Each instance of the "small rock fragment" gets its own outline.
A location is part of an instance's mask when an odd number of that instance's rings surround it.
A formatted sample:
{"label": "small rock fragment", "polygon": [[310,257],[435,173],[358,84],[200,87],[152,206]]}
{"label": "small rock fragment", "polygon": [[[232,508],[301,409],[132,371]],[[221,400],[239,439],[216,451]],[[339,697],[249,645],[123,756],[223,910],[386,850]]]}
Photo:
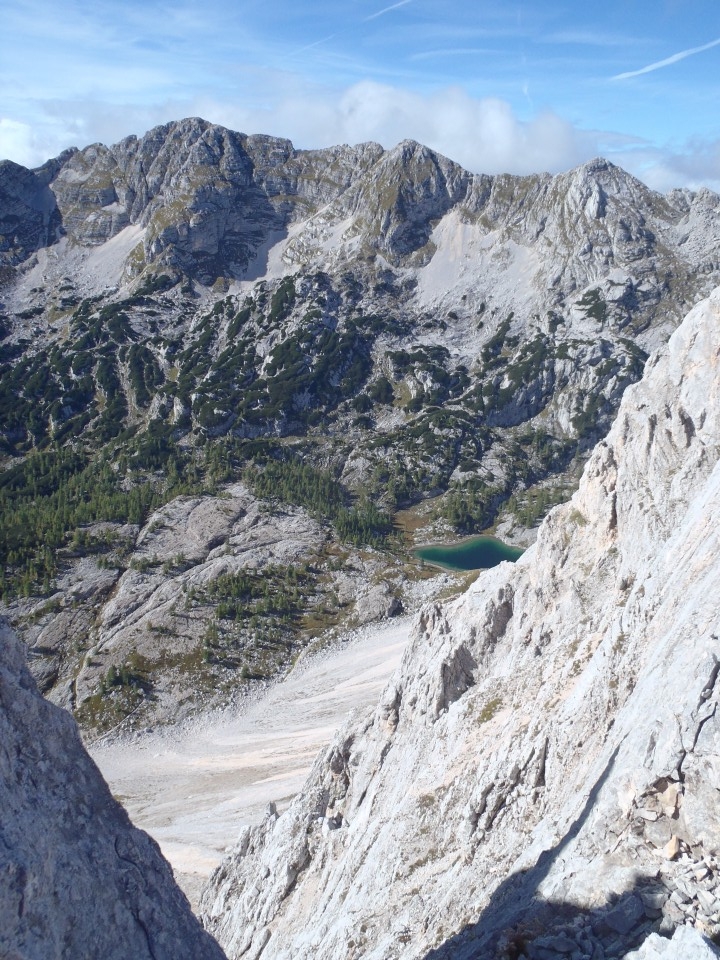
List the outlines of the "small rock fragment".
{"label": "small rock fragment", "polygon": [[680,851],[680,843],[677,835],[673,834],[671,838],[662,850],[662,855],[669,860],[674,860],[678,855]]}

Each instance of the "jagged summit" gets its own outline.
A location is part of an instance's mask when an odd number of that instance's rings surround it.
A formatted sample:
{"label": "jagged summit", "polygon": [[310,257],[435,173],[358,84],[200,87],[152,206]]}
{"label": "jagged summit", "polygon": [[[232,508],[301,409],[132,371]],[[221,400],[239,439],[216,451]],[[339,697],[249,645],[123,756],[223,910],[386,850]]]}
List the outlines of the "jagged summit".
{"label": "jagged summit", "polygon": [[[662,200],[629,174],[599,157],[563,175],[524,177],[474,175],[424,145],[406,139],[387,152],[376,143],[297,151],[288,139],[240,134],[196,117],[159,125],[140,137],[130,136],[110,148],[98,143],[79,151],[69,151],[33,172],[20,194],[11,184],[21,176],[20,169],[0,175],[0,190],[25,204],[29,213],[36,208],[43,188],[51,187],[53,229],[0,249],[3,262],[13,266],[65,235],[79,246],[96,247],[135,225],[144,232],[125,265],[131,278],[149,267],[178,269],[209,283],[221,276],[238,279],[247,274],[263,245],[272,237],[282,238],[293,225],[309,224],[293,238],[290,257],[305,259],[321,256],[314,243],[315,217],[320,216],[325,234],[332,222],[350,239],[362,235],[364,248],[376,249],[398,266],[427,264],[430,226],[453,209],[463,216],[487,218],[490,228],[496,216],[503,219],[550,202],[550,209],[530,213],[531,222],[553,217],[554,196],[566,197],[569,215],[592,212],[593,219],[605,217],[623,222],[623,212],[611,209],[615,201],[645,205],[658,215],[665,229],[677,223],[684,210],[672,207],[672,194]],[[10,221],[2,233],[12,234]],[[23,219],[20,207],[12,216]]]}

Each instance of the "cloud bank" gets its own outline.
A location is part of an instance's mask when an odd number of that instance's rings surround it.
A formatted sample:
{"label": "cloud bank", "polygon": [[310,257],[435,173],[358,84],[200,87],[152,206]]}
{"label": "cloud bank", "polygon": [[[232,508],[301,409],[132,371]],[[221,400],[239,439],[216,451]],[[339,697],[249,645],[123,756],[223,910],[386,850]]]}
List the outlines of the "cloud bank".
{"label": "cloud bank", "polygon": [[518,118],[508,103],[498,98],[473,98],[457,86],[424,95],[365,80],[336,95],[304,89],[281,91],[271,106],[247,106],[206,99],[179,101],[150,108],[121,107],[91,102],[50,101],[39,105],[33,125],[9,119],[0,120],[0,155],[33,167],[70,145],[82,146],[95,141],[111,143],[131,133],[140,134],[153,125],[193,114],[247,133],[267,133],[291,139],[298,147],[309,148],[374,140],[389,148],[407,137],[423,143],[476,172],[526,173],[544,170],[554,172],[571,167],[598,153],[598,138],[573,126],[548,110],[527,121]]}

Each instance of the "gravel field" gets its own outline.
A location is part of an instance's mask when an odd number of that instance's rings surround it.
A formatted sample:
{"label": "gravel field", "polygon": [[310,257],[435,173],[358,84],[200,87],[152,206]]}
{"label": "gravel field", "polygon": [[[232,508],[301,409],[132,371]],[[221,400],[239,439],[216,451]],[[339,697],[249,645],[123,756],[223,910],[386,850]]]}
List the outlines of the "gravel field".
{"label": "gravel field", "polygon": [[100,741],[88,748],[113,792],[123,803],[134,823],[151,834],[158,842],[194,906],[201,887],[242,825],[258,823],[271,800],[282,810],[299,791],[319,749],[327,743],[350,710],[373,704],[392,672],[398,666],[409,635],[412,617],[405,617],[357,630],[317,655],[304,658],[287,677],[224,713],[206,716],[188,725],[136,734],[132,740]]}

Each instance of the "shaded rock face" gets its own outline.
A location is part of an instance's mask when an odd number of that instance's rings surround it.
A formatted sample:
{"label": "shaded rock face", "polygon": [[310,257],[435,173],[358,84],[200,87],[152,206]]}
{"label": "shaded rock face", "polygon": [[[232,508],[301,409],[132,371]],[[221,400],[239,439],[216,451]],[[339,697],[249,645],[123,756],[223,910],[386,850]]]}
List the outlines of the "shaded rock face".
{"label": "shaded rock face", "polygon": [[488,570],[457,602],[425,608],[401,667],[373,714],[351,720],[316,764],[304,790],[281,817],[271,813],[260,828],[246,830],[207,886],[201,905],[205,922],[233,958],[372,958],[619,957],[642,947],[641,957],[694,955],[684,947],[658,954],[652,934],[671,935],[678,927],[693,926],[695,941],[713,955],[703,938],[720,934],[720,834],[718,827],[720,605],[717,514],[720,509],[720,290],[693,310],[671,339],[666,354],[650,359],[643,380],[625,393],[615,425],[590,458],[577,494],[546,518],[535,545],[515,564]]}
{"label": "shaded rock face", "polygon": [[37,170],[31,171],[10,161],[0,162],[0,262],[5,268],[14,266],[24,261],[38,249],[53,244],[59,237],[61,218],[54,195],[48,184],[74,151],[67,151],[54,161],[49,162]]}
{"label": "shaded rock face", "polygon": [[366,164],[383,152],[377,145],[298,153],[289,141],[263,136],[246,136],[195,118],[155,128],[140,139],[132,136],[111,147],[96,143],[57,163],[50,189],[41,173],[6,163],[0,170],[0,198],[14,201],[6,216],[8,228],[16,219],[25,221],[26,238],[20,238],[8,251],[11,263],[20,262],[29,252],[56,241],[61,234],[42,229],[42,214],[72,240],[87,247],[101,245],[131,224],[140,224],[148,232],[134,253],[131,268],[136,272],[151,261],[175,267],[207,283],[221,276],[240,276],[270,233],[283,230],[294,218],[294,208],[319,205],[335,197]]}
{"label": "shaded rock face", "polygon": [[114,958],[177,958],[221,960],[223,952],[201,928],[154,841],[132,825],[82,746],[74,721],[64,711],[42,700],[25,666],[22,647],[5,625],[0,627],[0,899],[0,955],[15,960],[45,960],[88,956]]}

